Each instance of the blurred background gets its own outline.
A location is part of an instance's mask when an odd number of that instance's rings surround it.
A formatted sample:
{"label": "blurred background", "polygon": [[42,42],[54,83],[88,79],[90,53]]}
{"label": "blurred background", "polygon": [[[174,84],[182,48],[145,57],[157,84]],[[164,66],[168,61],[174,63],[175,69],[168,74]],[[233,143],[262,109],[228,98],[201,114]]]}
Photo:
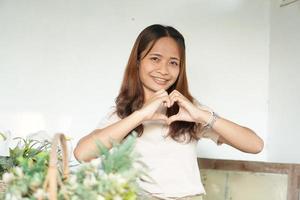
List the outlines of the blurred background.
{"label": "blurred background", "polygon": [[300,89],[300,0],[282,7],[282,0],[187,0],[170,0],[160,1],[132,0],[128,1],[118,0],[29,0],[25,1],[11,0],[0,0],[0,131],[10,131],[13,137],[22,136],[39,132],[50,136],[57,132],[63,132],[71,138],[74,146],[80,138],[92,131],[114,103],[119,90],[125,66],[134,41],[141,30],[154,23],[174,26],[185,36],[187,49],[187,66],[190,91],[200,102],[214,109],[219,115],[252,129],[265,140],[265,148],[259,155],[252,155],[240,152],[226,145],[217,146],[210,140],[200,140],[198,147],[199,157],[273,162],[300,163],[299,131]]}

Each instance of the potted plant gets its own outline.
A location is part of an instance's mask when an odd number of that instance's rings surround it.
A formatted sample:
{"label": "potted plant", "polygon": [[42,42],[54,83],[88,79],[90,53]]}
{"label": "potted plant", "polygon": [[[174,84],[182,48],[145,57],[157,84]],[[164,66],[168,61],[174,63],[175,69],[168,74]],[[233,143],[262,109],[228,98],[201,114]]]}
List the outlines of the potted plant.
{"label": "potted plant", "polygon": [[[54,198],[63,199],[70,199],[75,200],[79,199],[118,200],[135,200],[139,191],[137,180],[142,177],[148,177],[146,173],[146,167],[139,159],[139,155],[133,151],[136,137],[136,134],[132,134],[125,139],[121,144],[113,143],[113,146],[110,150],[100,143],[97,143],[99,151],[99,158],[87,163],[83,163],[76,169],[67,174],[69,178],[63,178],[63,170],[59,168],[57,178],[58,188]],[[49,160],[49,153],[42,153],[37,156],[35,161],[24,158],[18,159],[19,166],[12,168],[9,172],[4,174],[3,177],[8,185],[5,193],[2,198],[7,199],[49,199],[50,193],[45,187],[49,177],[49,169],[47,174],[47,170],[48,166],[51,161],[51,155]],[[59,155],[64,158],[60,151]]]}
{"label": "potted plant", "polygon": [[[18,141],[17,145],[13,148],[9,148],[8,151],[8,156],[3,156],[3,153],[0,157],[0,193],[4,191],[6,185],[4,180],[9,180],[9,174],[3,175],[8,172],[15,168],[19,173],[21,168],[18,168],[23,165],[25,161],[29,163],[36,164],[40,161],[40,157],[45,157],[49,156],[50,144],[48,141],[39,142],[39,141],[28,139],[19,138],[15,138],[15,140],[19,140]],[[8,148],[8,143],[6,143],[7,147],[4,148]],[[46,167],[48,166],[44,165],[42,166]],[[5,140],[8,141],[8,139]]]}

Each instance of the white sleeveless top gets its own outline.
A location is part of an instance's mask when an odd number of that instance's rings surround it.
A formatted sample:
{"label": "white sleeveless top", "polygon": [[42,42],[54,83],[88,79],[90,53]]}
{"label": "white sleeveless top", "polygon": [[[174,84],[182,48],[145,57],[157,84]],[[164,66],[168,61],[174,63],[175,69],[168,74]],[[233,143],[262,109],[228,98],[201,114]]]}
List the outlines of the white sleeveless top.
{"label": "white sleeveless top", "polygon": [[[193,195],[205,194],[205,190],[202,184],[197,159],[197,140],[189,143],[180,143],[174,140],[170,137],[164,137],[168,132],[168,125],[162,123],[157,121],[151,121],[143,123],[144,129],[142,136],[137,138],[135,147],[135,151],[139,153],[142,156],[140,160],[144,162],[149,167],[148,174],[156,183],[151,183],[143,181],[138,182],[141,188],[155,196],[165,199],[176,197],[175,198]],[[98,124],[97,128],[101,129],[120,120],[113,108],[103,120]],[[218,139],[218,133],[211,131],[207,131],[203,136],[212,140],[217,143]]]}

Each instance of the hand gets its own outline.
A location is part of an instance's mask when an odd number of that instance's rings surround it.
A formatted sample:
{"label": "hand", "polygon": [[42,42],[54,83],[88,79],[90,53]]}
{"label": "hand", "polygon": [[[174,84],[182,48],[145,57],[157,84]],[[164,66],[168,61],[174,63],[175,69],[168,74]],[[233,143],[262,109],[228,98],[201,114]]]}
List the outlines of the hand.
{"label": "hand", "polygon": [[143,117],[143,121],[150,120],[160,120],[164,121],[168,123],[168,117],[164,114],[157,112],[159,107],[160,107],[163,105],[165,107],[171,107],[171,102],[168,93],[164,90],[159,90],[148,100],[140,110],[140,113],[141,111]]}
{"label": "hand", "polygon": [[179,92],[176,90],[175,90],[171,92],[169,96],[170,98],[171,104],[172,106],[175,102],[178,104],[179,108],[179,112],[175,115],[169,117],[168,120],[168,124],[170,124],[175,121],[184,121],[200,123],[202,117],[203,111],[201,110],[196,106],[188,99]]}

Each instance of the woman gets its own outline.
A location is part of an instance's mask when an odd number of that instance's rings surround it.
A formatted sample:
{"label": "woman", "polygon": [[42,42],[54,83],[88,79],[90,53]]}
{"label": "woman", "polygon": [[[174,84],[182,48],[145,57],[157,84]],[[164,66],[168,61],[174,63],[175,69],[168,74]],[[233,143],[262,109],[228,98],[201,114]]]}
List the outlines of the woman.
{"label": "woman", "polygon": [[218,144],[226,143],[246,153],[259,153],[263,148],[263,141],[251,130],[218,116],[210,109],[201,105],[189,93],[186,73],[185,50],[185,44],[183,36],[173,27],[155,24],[145,28],[138,36],[131,52],[119,94],[116,100],[116,105],[107,116],[99,125],[97,129],[80,140],[74,152],[76,158],[81,161],[89,161],[97,156],[90,152],[96,152],[95,140],[99,140],[109,148],[112,146],[111,139],[120,142],[134,129],[138,134],[135,150],[142,154],[142,159],[150,168],[149,175],[156,181],[152,183],[141,181],[140,185],[152,199],[159,198],[167,199],[171,198],[200,199],[205,192],[201,182],[197,160],[196,145],[201,136],[210,138]]}

